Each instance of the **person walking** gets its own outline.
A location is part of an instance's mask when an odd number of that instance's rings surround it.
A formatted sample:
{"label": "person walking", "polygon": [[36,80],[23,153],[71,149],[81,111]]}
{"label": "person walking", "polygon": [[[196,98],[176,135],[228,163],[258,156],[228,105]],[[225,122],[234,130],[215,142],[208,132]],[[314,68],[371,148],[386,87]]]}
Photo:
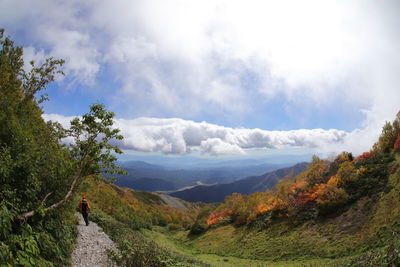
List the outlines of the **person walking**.
{"label": "person walking", "polygon": [[88,214],[90,210],[90,205],[87,200],[83,197],[79,205],[79,208],[81,212],[87,227],[89,225],[89,221]]}

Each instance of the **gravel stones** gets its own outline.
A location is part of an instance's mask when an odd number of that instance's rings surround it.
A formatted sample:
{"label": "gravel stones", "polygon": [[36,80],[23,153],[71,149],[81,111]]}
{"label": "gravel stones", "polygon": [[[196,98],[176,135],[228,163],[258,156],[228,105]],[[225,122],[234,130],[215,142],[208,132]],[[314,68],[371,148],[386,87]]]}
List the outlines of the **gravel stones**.
{"label": "gravel stones", "polygon": [[116,246],[112,240],[108,237],[96,223],[92,222],[87,226],[86,226],[81,214],[76,214],[79,218],[78,232],[77,245],[75,249],[72,254],[72,267],[82,267],[86,266],[95,267],[108,267],[115,266],[108,257],[106,249],[116,248]]}

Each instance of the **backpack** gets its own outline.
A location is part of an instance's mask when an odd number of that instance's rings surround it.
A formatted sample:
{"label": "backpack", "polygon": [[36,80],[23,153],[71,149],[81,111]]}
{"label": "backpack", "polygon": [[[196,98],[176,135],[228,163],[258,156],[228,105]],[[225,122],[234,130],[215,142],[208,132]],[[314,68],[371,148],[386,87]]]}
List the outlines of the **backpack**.
{"label": "backpack", "polygon": [[88,203],[86,202],[82,202],[81,207],[81,212],[84,213],[88,213]]}

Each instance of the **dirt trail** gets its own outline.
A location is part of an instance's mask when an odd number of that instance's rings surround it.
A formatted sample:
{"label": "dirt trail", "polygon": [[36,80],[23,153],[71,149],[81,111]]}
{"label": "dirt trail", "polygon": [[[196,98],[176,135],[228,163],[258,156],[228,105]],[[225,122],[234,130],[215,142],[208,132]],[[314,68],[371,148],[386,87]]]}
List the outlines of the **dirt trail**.
{"label": "dirt trail", "polygon": [[114,248],[116,247],[112,240],[108,237],[96,223],[92,222],[87,226],[86,226],[81,214],[77,214],[79,219],[77,245],[75,249],[72,254],[72,267],[94,266],[99,267],[108,267],[115,266],[108,258],[106,250],[110,248]]}

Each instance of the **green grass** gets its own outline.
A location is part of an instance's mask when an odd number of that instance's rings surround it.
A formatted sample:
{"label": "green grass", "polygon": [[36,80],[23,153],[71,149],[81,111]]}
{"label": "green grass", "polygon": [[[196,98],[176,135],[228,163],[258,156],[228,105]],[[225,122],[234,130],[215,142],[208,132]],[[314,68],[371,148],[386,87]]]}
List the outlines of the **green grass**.
{"label": "green grass", "polygon": [[[97,203],[98,208],[104,207],[109,216],[104,214],[100,216],[99,223],[110,236],[131,255],[125,255],[128,261],[133,261],[157,257],[167,265],[142,265],[147,266],[275,266],[394,266],[400,261],[400,239],[400,167],[392,167],[386,191],[372,197],[364,197],[330,216],[307,221],[302,224],[294,225],[288,219],[276,221],[260,231],[247,226],[237,227],[226,225],[210,229],[201,235],[194,236],[189,235],[189,231],[179,231],[153,225],[152,230],[134,231],[137,227],[128,221],[117,219],[129,214],[130,209],[123,209],[125,202],[110,200],[110,205]],[[149,193],[134,191],[134,196],[140,201],[152,205],[157,204],[160,198]],[[128,197],[119,189],[120,193],[109,195],[113,192],[96,186],[90,190],[99,190],[102,203],[109,199]],[[396,157],[396,166],[400,166],[400,158]],[[148,219],[152,216],[144,214],[143,219]],[[109,206],[113,207],[113,212],[107,212]],[[114,202],[119,204],[115,208]]]}
{"label": "green grass", "polygon": [[158,204],[162,204],[164,203],[162,199],[158,196],[155,194],[148,192],[142,191],[130,190],[133,195],[139,200],[146,204],[151,205]]}
{"label": "green grass", "polygon": [[187,231],[183,232],[152,234],[152,238],[164,246],[182,251],[203,261],[218,266],[397,266],[400,260],[400,237],[400,157],[396,157],[396,165],[392,166],[387,189],[374,197],[364,197],[334,216],[310,220],[302,224],[295,226],[288,220],[284,220],[270,224],[261,231],[247,227],[235,227],[231,225],[226,225],[210,229],[203,234],[196,236],[190,236]]}
{"label": "green grass", "polygon": [[176,266],[187,267],[206,267],[210,265],[204,263],[199,260],[181,253],[159,245],[155,242],[138,231],[131,228],[126,224],[118,221],[112,217],[99,210],[94,210],[91,215],[91,219],[99,224],[107,235],[118,245],[118,251],[110,252],[111,258],[116,262],[118,266],[137,266],[160,267]]}
{"label": "green grass", "polygon": [[195,248],[203,253],[211,253],[236,257],[271,261],[294,260],[308,260],[317,258],[328,259],[326,260],[347,256],[350,250],[361,242],[352,235],[345,235],[340,237],[334,238],[338,230],[326,228],[332,233],[320,232],[321,228],[310,225],[306,225],[292,229],[287,224],[277,224],[263,231],[255,231],[244,228],[236,228],[230,225],[220,227],[212,230],[196,238],[188,238],[186,233],[177,234],[173,237],[185,244]]}
{"label": "green grass", "polygon": [[[246,267],[257,266],[327,266],[331,265],[336,261],[329,259],[310,259],[286,261],[284,260],[277,261],[269,260],[259,260],[250,258],[244,258],[240,257],[219,255],[210,251],[220,252],[222,251],[215,251],[215,246],[223,246],[223,244],[217,244],[218,238],[214,241],[212,249],[206,250],[210,252],[206,252],[200,248],[191,246],[186,242],[182,242],[188,232],[176,232],[173,236],[169,232],[159,228],[158,231],[154,231],[146,230],[142,231],[144,235],[156,242],[159,245],[173,251],[181,253],[189,257],[192,257],[198,260],[211,265],[212,266],[235,266],[239,267],[241,266]],[[223,231],[227,231],[226,227]]]}
{"label": "green grass", "polygon": [[[162,246],[178,251],[212,265],[219,266],[362,266],[373,266],[365,258],[372,259],[370,260],[379,264],[374,266],[390,266],[392,265],[378,265],[396,258],[396,254],[388,257],[387,254],[394,253],[399,249],[398,245],[390,247],[389,242],[393,237],[384,228],[378,233],[371,235],[363,232],[364,228],[349,228],[346,222],[355,220],[354,216],[360,217],[359,213],[355,213],[351,208],[346,215],[324,221],[311,222],[295,227],[283,222],[274,224],[262,231],[258,231],[243,227],[236,228],[231,225],[227,225],[211,229],[204,234],[196,237],[190,237],[187,231],[180,231],[172,233],[166,231],[157,233],[147,230],[146,234]],[[358,224],[370,227],[366,223],[370,218],[366,216],[358,219],[363,221]]]}

